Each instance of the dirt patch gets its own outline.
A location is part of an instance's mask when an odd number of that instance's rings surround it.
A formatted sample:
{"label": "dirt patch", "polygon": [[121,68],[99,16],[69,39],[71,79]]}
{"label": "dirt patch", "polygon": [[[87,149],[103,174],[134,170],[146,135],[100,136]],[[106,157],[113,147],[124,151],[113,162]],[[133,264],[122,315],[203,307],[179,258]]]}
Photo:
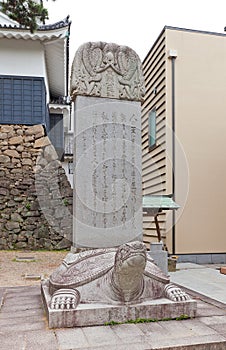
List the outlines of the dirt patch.
{"label": "dirt patch", "polygon": [[64,258],[68,252],[66,251],[0,251],[0,287],[22,286],[35,285],[40,284],[40,280],[39,276],[46,278],[53,272],[55,268],[59,266]]}

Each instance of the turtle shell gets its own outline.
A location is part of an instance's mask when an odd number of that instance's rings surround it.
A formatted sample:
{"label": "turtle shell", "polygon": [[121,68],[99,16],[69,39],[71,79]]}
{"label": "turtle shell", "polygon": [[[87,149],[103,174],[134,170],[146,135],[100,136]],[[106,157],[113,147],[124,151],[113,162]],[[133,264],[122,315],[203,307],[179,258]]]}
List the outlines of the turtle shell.
{"label": "turtle shell", "polygon": [[92,281],[104,275],[114,266],[116,248],[112,249],[98,249],[81,252],[78,254],[73,254],[69,253],[64,260],[61,266],[53,272],[49,279],[50,285],[53,289],[66,288],[76,288]]}
{"label": "turtle shell", "polygon": [[[54,271],[49,280],[50,285],[50,289],[52,292],[58,289],[65,288],[76,288],[83,285],[88,283],[96,279],[101,277],[107,273],[113,268],[115,261],[116,248],[107,248],[105,249],[99,249],[84,251],[78,254],[74,254],[70,253],[66,256],[63,262],[59,268]],[[147,260],[144,275],[164,283],[169,283],[168,277],[154,264],[152,259],[147,256]]]}

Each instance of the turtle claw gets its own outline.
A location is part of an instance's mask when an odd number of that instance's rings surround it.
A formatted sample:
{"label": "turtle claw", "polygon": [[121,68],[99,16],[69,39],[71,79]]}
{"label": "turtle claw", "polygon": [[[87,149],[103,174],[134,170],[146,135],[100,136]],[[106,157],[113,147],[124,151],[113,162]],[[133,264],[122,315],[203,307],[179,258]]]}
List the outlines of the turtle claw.
{"label": "turtle claw", "polygon": [[80,301],[80,294],[77,290],[71,289],[59,289],[53,294],[50,303],[50,309],[61,310],[65,310],[76,309],[76,308]]}
{"label": "turtle claw", "polygon": [[165,287],[164,292],[166,297],[171,300],[175,302],[180,302],[188,300],[190,300],[190,298],[188,294],[183,291],[178,287],[172,284],[169,284]]}

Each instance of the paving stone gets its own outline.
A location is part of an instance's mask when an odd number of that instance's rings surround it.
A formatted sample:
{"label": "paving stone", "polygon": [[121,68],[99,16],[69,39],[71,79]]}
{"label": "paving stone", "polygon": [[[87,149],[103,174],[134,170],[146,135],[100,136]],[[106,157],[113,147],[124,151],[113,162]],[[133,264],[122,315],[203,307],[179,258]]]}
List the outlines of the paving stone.
{"label": "paving stone", "polygon": [[[137,343],[132,342],[134,343],[121,344],[115,345],[110,345],[106,347],[105,345],[101,346],[96,346],[81,348],[79,350],[150,350],[153,348],[150,348],[150,344],[142,342],[140,343],[135,342]],[[69,350],[77,350],[79,349],[77,348],[73,348]],[[66,349],[68,350],[70,349]]]}
{"label": "paving stone", "polygon": [[2,312],[7,312],[12,313],[24,311],[25,312],[32,310],[36,310],[42,309],[42,305],[35,305],[31,303],[26,303],[28,304],[17,305],[11,304],[3,305],[2,310]]}
{"label": "paving stone", "polygon": [[10,325],[10,324],[1,325],[1,332],[5,333],[12,332],[29,332],[33,330],[44,330],[46,329],[46,325],[45,322],[41,321],[39,322],[28,322],[17,324]]}
{"label": "paving stone", "polygon": [[4,305],[5,304],[11,304],[15,302],[18,304],[22,304],[24,303],[28,304],[32,303],[38,305],[40,304],[41,300],[40,295],[27,295],[25,294],[17,296],[9,295],[6,292],[4,300],[5,299]]}
{"label": "paving stone", "polygon": [[225,350],[226,348],[226,339],[222,336],[218,334],[213,335],[199,336],[175,338],[166,338],[162,339],[157,337],[155,339],[151,339],[151,345],[150,350],[206,350]]}
{"label": "paving stone", "polygon": [[226,310],[219,307],[217,307],[205,302],[198,301],[197,308],[197,312],[196,317],[208,316],[221,315],[226,315]]}
{"label": "paving stone", "polygon": [[[40,309],[32,309],[26,310],[26,317],[30,317],[31,320],[33,316],[41,317],[40,318],[40,319],[44,317],[45,319],[45,315],[44,312],[42,308],[38,308]],[[3,310],[0,314],[0,318],[1,320],[10,318],[11,316],[12,318],[12,313],[9,312],[8,313],[6,309],[3,313]],[[21,318],[25,317],[25,313],[22,309],[22,311],[17,311],[15,315],[14,313],[13,316],[15,318]]]}
{"label": "paving stone", "polygon": [[133,324],[121,324],[123,325],[119,325],[111,326],[112,329],[119,338],[120,338],[125,342],[129,342],[129,343],[133,342],[131,341],[133,338],[135,342],[140,342],[142,341],[144,337],[144,333],[137,325]]}
{"label": "paving stone", "polygon": [[59,348],[55,334],[53,331],[33,331],[31,332],[26,332],[25,341],[25,350],[55,350],[59,349]]}
{"label": "paving stone", "polygon": [[0,317],[0,327],[9,325],[9,329],[10,328],[15,325],[26,323],[38,323],[41,321],[45,322],[44,314],[40,315],[41,314],[31,316],[31,315],[19,317],[18,317],[17,313],[16,315],[12,315],[11,313],[7,313],[7,317],[4,313],[2,314],[1,312]]}
{"label": "paving stone", "polygon": [[164,325],[163,327],[164,322],[151,322],[149,323],[140,323],[136,325],[146,336],[146,334],[157,333],[163,333],[164,329]]}
{"label": "paving stone", "polygon": [[[1,329],[0,332],[0,348],[3,350],[25,350],[25,346],[26,342],[24,333],[20,334],[16,333],[16,337],[15,335],[15,331],[12,333],[7,333],[7,336],[3,329]],[[31,350],[33,349],[28,349]]]}
{"label": "paving stone", "polygon": [[71,328],[67,329],[55,330],[57,341],[61,350],[76,349],[80,349],[86,347],[90,346],[89,345],[88,341],[82,329],[83,328]]}
{"label": "paving stone", "polygon": [[[183,334],[183,336],[186,336],[186,330],[191,331],[192,334],[201,336],[202,335],[207,335],[216,334],[216,333],[212,328],[207,326],[201,322],[200,323],[200,319],[195,319],[191,320],[187,320],[183,322],[176,326],[176,323],[175,326],[177,329],[181,329],[181,334]],[[178,323],[177,320],[176,322]]]}
{"label": "paving stone", "polygon": [[205,317],[201,317],[200,316],[199,321],[207,325],[211,326],[217,324],[226,324],[226,316],[222,316],[216,315],[217,316]]}
{"label": "paving stone", "polygon": [[94,326],[96,327],[85,327],[84,326],[83,331],[88,341],[89,345],[113,345],[117,344],[121,342],[121,340],[116,333],[112,330],[110,326],[104,326],[98,327]]}

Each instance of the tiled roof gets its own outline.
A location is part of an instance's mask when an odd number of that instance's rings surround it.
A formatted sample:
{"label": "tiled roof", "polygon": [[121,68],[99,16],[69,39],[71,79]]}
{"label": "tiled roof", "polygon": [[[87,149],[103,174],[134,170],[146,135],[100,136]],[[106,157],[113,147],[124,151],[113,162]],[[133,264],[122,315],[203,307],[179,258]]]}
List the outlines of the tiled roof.
{"label": "tiled roof", "polygon": [[[53,24],[41,25],[38,27],[37,31],[45,31],[58,29],[66,27],[71,24],[71,21],[69,21],[69,14],[66,18]],[[23,25],[18,24],[12,25],[14,24],[1,24],[0,22],[0,28],[5,29],[16,30],[20,29],[21,30],[30,30],[29,28]]]}

